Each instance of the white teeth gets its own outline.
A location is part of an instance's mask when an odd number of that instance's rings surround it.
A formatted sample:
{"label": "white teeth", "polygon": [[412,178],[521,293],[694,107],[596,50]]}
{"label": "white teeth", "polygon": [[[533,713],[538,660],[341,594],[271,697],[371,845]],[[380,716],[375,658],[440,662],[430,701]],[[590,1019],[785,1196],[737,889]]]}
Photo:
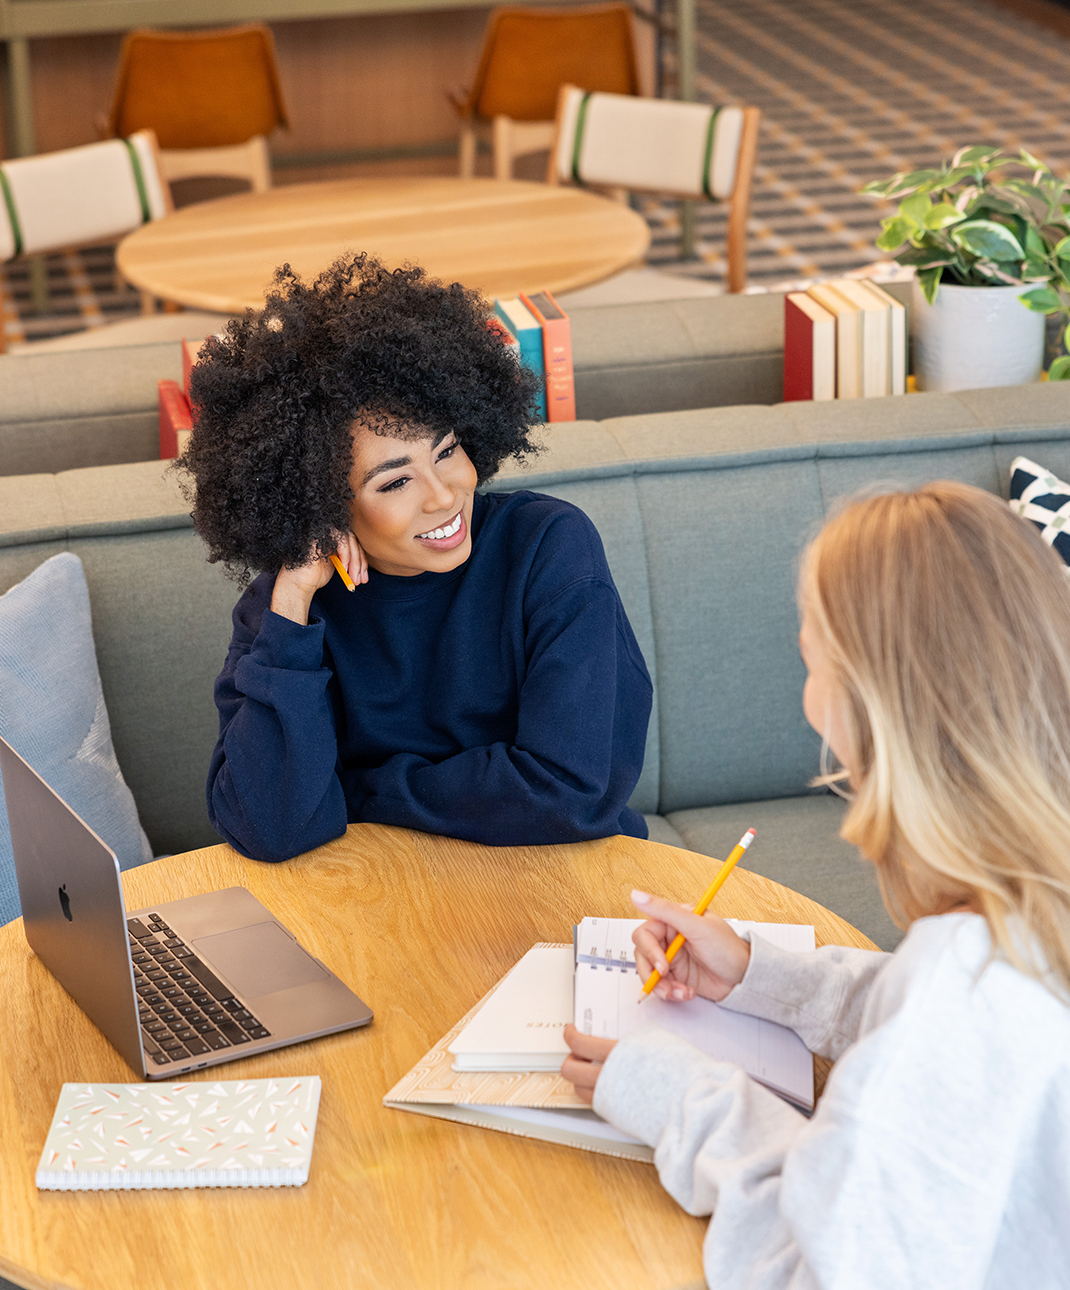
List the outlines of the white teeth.
{"label": "white teeth", "polygon": [[452,536],[458,532],[461,524],[461,513],[459,513],[449,525],[416,536],[421,538],[438,540],[447,537]]}

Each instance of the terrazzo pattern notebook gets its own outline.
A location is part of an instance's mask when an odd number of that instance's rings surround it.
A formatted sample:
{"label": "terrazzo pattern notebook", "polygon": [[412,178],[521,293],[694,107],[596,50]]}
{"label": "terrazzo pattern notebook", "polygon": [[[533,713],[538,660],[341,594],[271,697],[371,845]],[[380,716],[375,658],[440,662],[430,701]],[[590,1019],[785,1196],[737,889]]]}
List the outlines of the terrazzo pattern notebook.
{"label": "terrazzo pattern notebook", "polygon": [[284,1079],[136,1084],[64,1084],[36,1173],[37,1188],[50,1190],[168,1189],[206,1187],[299,1186],[308,1179],[321,1087],[319,1077],[295,1077]]}

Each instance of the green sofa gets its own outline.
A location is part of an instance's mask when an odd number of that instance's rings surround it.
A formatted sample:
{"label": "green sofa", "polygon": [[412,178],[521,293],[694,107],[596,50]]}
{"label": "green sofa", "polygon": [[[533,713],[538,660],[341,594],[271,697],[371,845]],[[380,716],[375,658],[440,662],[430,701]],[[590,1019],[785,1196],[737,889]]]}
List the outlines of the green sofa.
{"label": "green sofa", "polygon": [[[899,939],[880,904],[873,875],[837,837],[843,804],[807,786],[818,768],[818,741],[803,720],[794,585],[799,551],[836,499],[877,483],[909,485],[935,478],[956,478],[1005,494],[1012,457],[1024,452],[1066,477],[1070,472],[1070,385],[1037,386],[838,403],[729,407],[579,422],[546,429],[546,450],[530,469],[509,468],[490,486],[501,489],[532,487],[569,499],[593,517],[656,686],[646,763],[632,803],[648,815],[652,838],[721,857],[749,824],[759,831],[747,864],[836,910],[886,948]],[[72,550],[83,560],[90,591],[98,659],[118,756],[155,852],[175,852],[215,842],[204,808],[204,779],[216,729],[211,683],[223,662],[237,590],[204,556],[173,478],[159,462],[146,461],[0,479],[0,593],[59,550]]]}

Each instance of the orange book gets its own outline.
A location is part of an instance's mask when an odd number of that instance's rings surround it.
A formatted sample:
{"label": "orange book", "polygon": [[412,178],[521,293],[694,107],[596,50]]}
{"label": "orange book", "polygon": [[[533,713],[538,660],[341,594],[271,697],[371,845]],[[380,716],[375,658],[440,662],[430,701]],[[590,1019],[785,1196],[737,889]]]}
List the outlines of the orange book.
{"label": "orange book", "polygon": [[160,459],[176,458],[184,451],[192,430],[191,410],[189,400],[176,381],[160,380],[158,386]]}
{"label": "orange book", "polygon": [[521,293],[519,297],[542,326],[547,407],[548,422],[571,421],[576,420],[574,381],[569,319],[548,291],[529,296]]}

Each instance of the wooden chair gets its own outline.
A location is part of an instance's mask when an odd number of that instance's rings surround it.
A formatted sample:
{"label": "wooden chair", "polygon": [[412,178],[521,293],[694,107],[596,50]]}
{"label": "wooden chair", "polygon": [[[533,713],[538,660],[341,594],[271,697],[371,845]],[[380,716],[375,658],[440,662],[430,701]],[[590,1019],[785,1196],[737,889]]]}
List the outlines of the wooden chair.
{"label": "wooden chair", "polygon": [[559,87],[565,83],[580,83],[595,89],[630,95],[639,94],[639,80],[628,4],[621,2],[568,8],[498,8],[491,13],[475,78],[470,89],[449,94],[461,117],[459,172],[462,177],[474,176],[477,135],[491,133],[495,178],[510,179],[516,156],[547,149],[553,140],[555,107]]}
{"label": "wooden chair", "polygon": [[253,191],[264,191],[272,185],[266,136],[287,120],[270,29],[259,23],[227,29],[195,32],[137,30],[129,33],[123,41],[112,106],[104,132],[120,136],[145,127],[154,130],[160,143],[160,170],[168,181],[201,176],[235,176],[249,180]]}
{"label": "wooden chair", "polygon": [[742,292],[746,284],[746,231],[760,119],[757,107],[717,106],[589,92],[567,84],[560,90],[547,178],[549,184],[573,183],[619,192],[655,192],[690,200],[725,201],[728,205],[727,255],[729,292]]}
{"label": "wooden chair", "polygon": [[[171,194],[159,171],[155,137],[149,129],[124,138],[0,163],[0,260],[4,261],[111,241],[172,211]],[[5,335],[0,331],[0,353],[6,348]],[[143,296],[143,311],[149,312],[149,298]],[[0,299],[0,313],[6,314],[8,306]]]}

